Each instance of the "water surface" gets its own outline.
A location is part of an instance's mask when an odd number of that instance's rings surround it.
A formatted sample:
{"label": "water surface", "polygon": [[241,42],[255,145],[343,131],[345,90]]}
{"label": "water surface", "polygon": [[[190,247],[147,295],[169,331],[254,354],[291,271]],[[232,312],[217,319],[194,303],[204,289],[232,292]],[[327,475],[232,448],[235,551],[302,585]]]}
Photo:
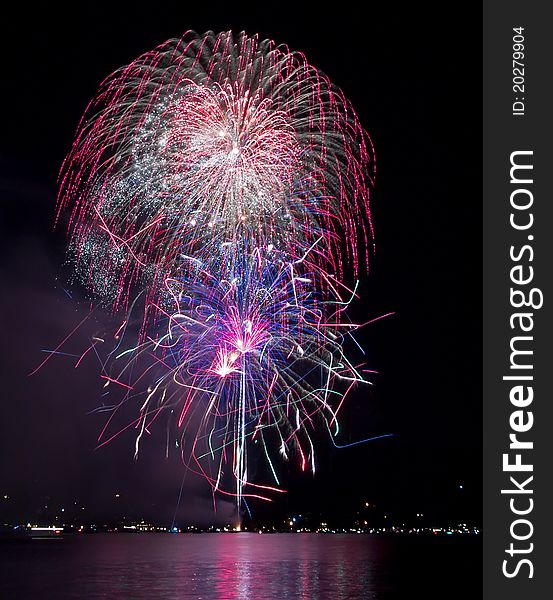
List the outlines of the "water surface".
{"label": "water surface", "polygon": [[481,546],[479,538],[351,535],[299,534],[258,535],[253,533],[225,534],[106,534],[68,536],[61,540],[42,540],[3,544],[0,548],[0,597],[11,600],[34,599],[189,600],[267,600],[271,599],[348,600],[429,599],[476,598],[481,595]]}

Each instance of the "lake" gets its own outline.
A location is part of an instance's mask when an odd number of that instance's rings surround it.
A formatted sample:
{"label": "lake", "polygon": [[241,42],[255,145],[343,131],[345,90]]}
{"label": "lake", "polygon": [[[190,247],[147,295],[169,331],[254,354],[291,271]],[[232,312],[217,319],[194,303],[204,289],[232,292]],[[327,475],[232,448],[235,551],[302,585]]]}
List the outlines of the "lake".
{"label": "lake", "polygon": [[9,600],[62,600],[66,599],[155,600],[232,600],[307,599],[312,600],[403,599],[408,600],[429,599],[476,598],[481,596],[481,536],[419,536],[347,534],[258,534],[245,532],[224,534],[166,534],[114,533],[73,535],[60,539],[5,543],[0,546],[0,597]]}

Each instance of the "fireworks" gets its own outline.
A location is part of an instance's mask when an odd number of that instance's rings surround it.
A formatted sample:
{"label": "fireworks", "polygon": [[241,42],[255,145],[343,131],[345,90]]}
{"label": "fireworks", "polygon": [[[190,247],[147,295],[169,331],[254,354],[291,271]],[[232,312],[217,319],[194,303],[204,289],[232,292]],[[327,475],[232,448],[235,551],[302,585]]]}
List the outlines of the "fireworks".
{"label": "fireworks", "polygon": [[[301,468],[316,470],[311,431],[321,428],[337,433],[337,414],[348,391],[362,376],[344,355],[343,340],[355,327],[345,319],[345,310],[354,293],[343,281],[347,271],[355,278],[365,267],[373,233],[368,204],[375,164],[372,145],[345,96],[321,73],[309,65],[303,55],[254,36],[189,32],[181,39],[167,42],[108,77],[87,109],[61,173],[58,217],[68,215],[69,249],[77,278],[116,313],[127,314],[104,378],[134,397],[145,379],[150,381],[136,422],[136,453],[143,435],[160,412],[169,408],[178,415],[177,428],[193,435],[192,458],[215,490],[234,495],[238,500],[273,487],[255,485],[248,477],[248,448],[260,444],[278,486],[273,447],[282,460],[298,457]],[[140,329],[133,343],[127,324],[140,306]],[[223,488],[230,471],[235,482],[232,492]]]}

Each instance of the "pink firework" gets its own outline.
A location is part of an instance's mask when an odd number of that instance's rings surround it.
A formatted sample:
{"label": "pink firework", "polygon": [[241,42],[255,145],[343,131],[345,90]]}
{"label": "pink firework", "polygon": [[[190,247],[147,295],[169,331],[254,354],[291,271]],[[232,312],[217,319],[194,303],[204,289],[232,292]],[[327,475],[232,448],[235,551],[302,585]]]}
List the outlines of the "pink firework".
{"label": "pink firework", "polygon": [[361,251],[365,259],[372,228],[369,215],[369,194],[375,167],[372,145],[345,96],[321,73],[309,65],[302,54],[243,33],[236,38],[229,32],[199,36],[191,31],[179,40],[172,40],[147,53],[107,78],[84,114],[72,149],[62,170],[58,212],[68,208],[71,250],[82,280],[94,293],[105,296],[115,309],[127,307],[137,283],[148,288],[151,298],[182,257],[209,253],[214,245],[240,237],[254,239],[258,245],[271,245],[297,258],[314,245],[313,258],[323,269],[339,277],[343,272],[344,257],[357,274]]}

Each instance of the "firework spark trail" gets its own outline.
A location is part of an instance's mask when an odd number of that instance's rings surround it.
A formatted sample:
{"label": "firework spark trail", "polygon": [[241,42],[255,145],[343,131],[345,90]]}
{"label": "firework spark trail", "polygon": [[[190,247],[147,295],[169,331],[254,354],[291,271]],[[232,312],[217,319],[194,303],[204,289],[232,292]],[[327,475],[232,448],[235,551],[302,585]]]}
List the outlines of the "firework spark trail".
{"label": "firework spark trail", "polygon": [[[345,311],[356,293],[343,280],[347,271],[355,278],[367,267],[373,231],[368,205],[375,164],[372,144],[343,93],[299,53],[255,36],[188,32],[179,40],[170,40],[109,76],[87,108],[61,172],[57,219],[68,218],[69,248],[77,279],[114,311],[128,315],[117,333],[109,374],[103,369],[104,382],[126,390],[127,400],[140,393],[140,382],[152,377],[136,422],[136,454],[143,435],[162,409],[174,409],[183,432],[192,427],[193,459],[214,490],[235,495],[237,503],[260,487],[248,478],[248,446],[259,439],[277,485],[279,480],[266,443],[276,438],[282,459],[297,456],[302,469],[315,467],[312,433],[325,421],[327,431],[338,430],[337,415],[348,393],[363,378],[343,353],[344,338],[357,328],[346,320]],[[143,312],[136,342],[128,344],[130,318],[139,303]],[[230,467],[235,481],[235,492],[223,490],[223,480]],[[342,380],[345,392],[333,389]]]}

